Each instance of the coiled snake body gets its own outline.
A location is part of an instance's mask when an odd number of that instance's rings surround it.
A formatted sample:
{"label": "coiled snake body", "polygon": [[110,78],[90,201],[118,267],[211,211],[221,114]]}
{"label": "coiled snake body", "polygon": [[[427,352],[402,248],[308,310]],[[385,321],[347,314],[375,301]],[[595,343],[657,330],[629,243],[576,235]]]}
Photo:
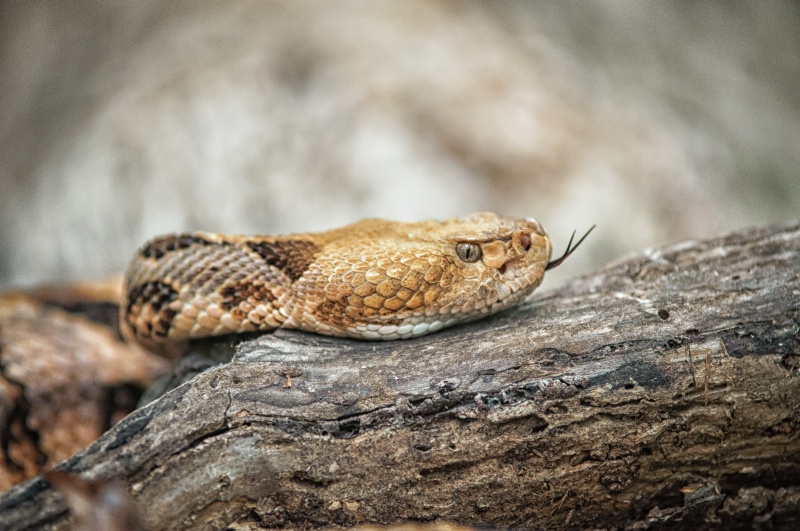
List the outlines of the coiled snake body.
{"label": "coiled snake body", "polygon": [[137,252],[127,272],[120,322],[139,342],[152,347],[207,336],[280,328],[295,328],[327,335],[382,340],[416,337],[457,323],[489,315],[523,301],[540,283],[551,261],[551,241],[539,223],[532,219],[516,219],[483,213],[449,220],[407,223],[370,219],[328,232],[271,237],[195,233],[165,236],[150,241]]}

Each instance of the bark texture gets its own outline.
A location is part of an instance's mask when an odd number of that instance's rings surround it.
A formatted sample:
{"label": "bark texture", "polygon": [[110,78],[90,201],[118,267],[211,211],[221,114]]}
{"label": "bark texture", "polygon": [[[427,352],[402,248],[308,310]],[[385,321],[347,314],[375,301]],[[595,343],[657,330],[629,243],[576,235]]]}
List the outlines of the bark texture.
{"label": "bark texture", "polygon": [[[352,526],[361,523],[393,523],[406,520],[445,520],[473,526],[560,529],[585,527],[651,529],[666,527],[785,528],[800,525],[800,223],[747,230],[708,241],[691,241],[649,251],[614,264],[555,291],[541,293],[517,310],[416,340],[374,343],[324,338],[284,331],[241,343],[232,362],[215,366],[127,417],[87,449],[61,465],[63,470],[98,479],[128,479],[145,523],[152,529]],[[0,499],[0,529],[63,528],[69,517],[63,499],[40,478],[15,487]]]}

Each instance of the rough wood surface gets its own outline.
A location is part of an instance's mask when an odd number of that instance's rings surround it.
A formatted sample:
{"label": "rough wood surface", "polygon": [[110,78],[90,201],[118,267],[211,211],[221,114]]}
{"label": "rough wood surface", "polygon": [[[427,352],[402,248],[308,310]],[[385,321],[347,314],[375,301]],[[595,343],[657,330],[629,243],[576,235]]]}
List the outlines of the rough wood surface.
{"label": "rough wood surface", "polygon": [[[776,528],[800,524],[800,223],[741,231],[718,239],[672,245],[621,261],[558,290],[540,294],[518,310],[416,340],[376,343],[329,339],[284,331],[241,344],[233,362],[213,367],[129,416],[87,449],[61,466],[90,478],[127,478],[146,524],[153,529],[350,526],[355,524],[441,519],[470,525],[509,528],[629,527],[643,529],[668,525],[736,528],[757,525]],[[42,479],[33,479],[0,497],[0,529],[63,528],[67,515],[63,500]]]}

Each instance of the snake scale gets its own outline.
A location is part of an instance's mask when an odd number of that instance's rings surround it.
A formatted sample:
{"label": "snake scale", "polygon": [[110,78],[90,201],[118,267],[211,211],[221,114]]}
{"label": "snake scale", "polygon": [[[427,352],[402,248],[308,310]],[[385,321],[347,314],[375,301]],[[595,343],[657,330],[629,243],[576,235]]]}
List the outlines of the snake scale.
{"label": "snake scale", "polygon": [[122,327],[139,342],[154,349],[196,338],[241,332],[291,328],[327,335],[373,340],[388,340],[420,336],[459,323],[487,316],[523,301],[541,282],[546,270],[560,264],[585,237],[556,261],[551,261],[552,246],[548,235],[537,220],[502,217],[490,212],[446,220],[409,223],[370,219],[327,232],[288,235],[279,237],[237,236],[201,232],[169,235],[151,240],[138,250],[127,272],[121,315]]}

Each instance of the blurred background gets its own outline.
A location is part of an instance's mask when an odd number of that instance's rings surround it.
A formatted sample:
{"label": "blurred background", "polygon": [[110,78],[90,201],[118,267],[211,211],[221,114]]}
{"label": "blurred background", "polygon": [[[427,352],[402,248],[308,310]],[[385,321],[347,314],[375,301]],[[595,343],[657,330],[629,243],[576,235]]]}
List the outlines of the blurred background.
{"label": "blurred background", "polygon": [[672,241],[709,236],[750,225],[800,218],[800,5],[796,2],[483,1],[121,2],[83,0],[66,2],[0,2],[0,288],[105,276],[122,271],[135,248],[153,235],[188,230],[267,234],[329,229],[366,217],[412,220],[447,217],[483,210],[537,218],[548,230],[560,255],[572,230],[599,224],[585,246],[544,283],[548,287],[629,253]]}

